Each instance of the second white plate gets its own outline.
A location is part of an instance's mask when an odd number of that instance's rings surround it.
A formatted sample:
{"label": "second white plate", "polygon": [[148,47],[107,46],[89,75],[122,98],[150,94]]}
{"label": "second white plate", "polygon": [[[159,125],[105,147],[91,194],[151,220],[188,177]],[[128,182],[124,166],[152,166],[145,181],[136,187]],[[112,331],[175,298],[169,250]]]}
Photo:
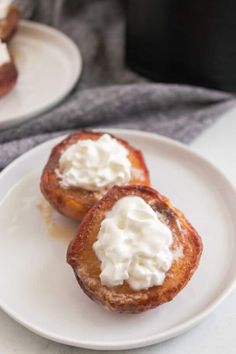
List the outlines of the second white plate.
{"label": "second white plate", "polygon": [[209,163],[186,147],[171,140],[151,134],[124,130],[114,130],[113,133],[125,139],[143,151],[151,176],[153,186],[169,197],[173,204],[183,211],[202,237],[204,249],[200,265],[190,282],[173,301],[140,315],[126,315],[111,313],[95,304],[82,292],[75,279],[73,272],[66,262],[66,252],[69,241],[75,234],[76,225],[55,213],[43,201],[39,189],[39,181],[41,170],[47,159],[51,149],[61,138],[42,144],[13,162],[0,176],[0,307],[24,326],[45,337],[70,345],[96,349],[128,349],[160,342],[183,332],[195,325],[215,308],[232,289],[235,284],[236,255],[236,220],[235,190],[220,172]]}
{"label": "second white plate", "polygon": [[7,95],[0,99],[0,129],[3,129],[33,117],[54,106],[66,96],[74,86],[80,76],[82,64],[81,56],[79,50],[72,40],[62,33],[50,27],[40,24],[28,21],[21,21],[17,32],[10,44],[10,49],[14,57],[19,74],[18,82],[13,90]]}

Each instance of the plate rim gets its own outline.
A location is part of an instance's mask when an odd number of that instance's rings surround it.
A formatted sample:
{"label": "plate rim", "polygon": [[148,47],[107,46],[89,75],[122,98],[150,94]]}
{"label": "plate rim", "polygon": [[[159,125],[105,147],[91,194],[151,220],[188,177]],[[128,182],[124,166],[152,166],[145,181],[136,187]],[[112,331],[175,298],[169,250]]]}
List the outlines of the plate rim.
{"label": "plate rim", "polygon": [[[154,344],[156,344],[181,334],[195,326],[213,311],[233,290],[236,286],[236,273],[232,278],[228,286],[224,288],[211,304],[197,315],[178,325],[161,333],[161,335],[153,334],[144,338],[140,339],[120,341],[112,343],[83,341],[71,340],[70,338],[58,336],[47,331],[45,332],[37,326],[33,326],[18,316],[5,305],[1,301],[0,308],[12,318],[29,330],[43,337],[60,343],[82,348],[101,350],[121,350],[139,348]],[[170,145],[179,149],[190,155],[194,155],[202,163],[208,166],[214,173],[218,174],[221,179],[228,187],[236,198],[236,189],[232,182],[210,161],[187,145],[164,136],[159,135],[159,134],[129,129],[121,129],[98,128],[88,130],[103,131],[115,134],[130,134],[134,136],[141,136],[142,138],[158,140],[159,142]],[[8,173],[19,163],[21,163],[37,150],[42,148],[51,142],[51,143],[59,141],[72,132],[66,133],[48,140],[36,146],[23,154],[14,160],[0,172],[0,181]],[[8,189],[0,200],[0,204],[4,200],[9,191]],[[11,187],[15,186],[14,182]]]}
{"label": "plate rim", "polygon": [[59,104],[62,100],[66,98],[68,94],[72,91],[80,77],[82,72],[83,66],[83,62],[81,52],[79,48],[72,39],[63,32],[53,27],[40,23],[34,21],[26,20],[21,20],[19,24],[19,29],[22,28],[31,31],[32,28],[37,29],[45,33],[46,32],[51,34],[62,39],[70,45],[76,59],[76,63],[74,70],[75,75],[73,75],[70,84],[62,91],[60,95],[49,104],[43,104],[40,108],[34,109],[29,112],[25,114],[16,115],[10,119],[1,119],[0,124],[0,131],[12,127],[16,126],[30,119],[36,118],[39,115],[48,111]]}

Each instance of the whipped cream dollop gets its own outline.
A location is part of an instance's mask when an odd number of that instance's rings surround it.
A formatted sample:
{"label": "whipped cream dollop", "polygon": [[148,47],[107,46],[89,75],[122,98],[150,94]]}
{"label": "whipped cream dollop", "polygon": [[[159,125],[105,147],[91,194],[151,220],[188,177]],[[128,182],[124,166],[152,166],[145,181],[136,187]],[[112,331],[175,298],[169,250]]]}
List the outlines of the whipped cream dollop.
{"label": "whipped cream dollop", "polygon": [[131,164],[128,158],[128,150],[108,134],[104,134],[97,140],[88,139],[84,140],[78,140],[78,142],[68,147],[62,154],[59,160],[59,168],[56,172],[61,180],[61,185],[66,188],[69,187],[79,187],[88,190],[95,191],[110,187],[114,185],[123,185],[129,182],[131,175]]}
{"label": "whipped cream dollop", "polygon": [[7,45],[0,40],[0,66],[5,64],[11,61],[10,55],[7,48]]}
{"label": "whipped cream dollop", "polygon": [[0,0],[0,20],[2,20],[6,18],[8,14],[10,6],[12,1]]}
{"label": "whipped cream dollop", "polygon": [[100,278],[102,284],[111,287],[122,285],[125,280],[132,289],[136,291],[154,286],[163,284],[166,276],[166,272],[170,269],[173,259],[173,255],[170,248],[173,242],[172,233],[166,224],[160,220],[160,215],[156,212],[141,198],[137,196],[126,196],[117,201],[111,210],[107,213],[105,218],[102,222],[96,241],[93,245],[93,249],[96,255],[101,262],[101,269]]}

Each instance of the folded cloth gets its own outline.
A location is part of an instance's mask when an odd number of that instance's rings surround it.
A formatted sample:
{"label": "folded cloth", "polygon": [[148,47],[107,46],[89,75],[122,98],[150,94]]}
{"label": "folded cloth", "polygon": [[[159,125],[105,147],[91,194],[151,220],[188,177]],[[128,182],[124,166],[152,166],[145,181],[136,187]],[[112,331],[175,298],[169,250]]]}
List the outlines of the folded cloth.
{"label": "folded cloth", "polygon": [[234,105],[236,101],[233,95],[206,89],[177,85],[154,84],[146,83],[146,80],[128,70],[123,60],[124,38],[124,17],[122,0],[16,0],[17,5],[21,8],[24,17],[39,21],[56,27],[71,37],[80,47],[84,63],[84,68],[82,77],[72,94],[57,107],[16,127],[5,130],[0,132],[0,169],[4,167],[12,160],[34,146],[45,140],[73,129],[103,127],[113,127],[139,129],[159,133],[187,143],[208,126],[222,113]]}
{"label": "folded cloth", "polygon": [[209,125],[223,112],[235,105],[235,100],[227,94],[209,90],[176,85],[146,84],[131,84],[84,90],[75,94],[63,104],[49,112],[44,114],[39,117],[28,121],[16,127],[0,132],[0,168],[4,167],[14,158],[41,142],[72,129],[103,127],[111,127],[136,129],[154,132],[168,136],[186,143],[190,142],[193,138]]}

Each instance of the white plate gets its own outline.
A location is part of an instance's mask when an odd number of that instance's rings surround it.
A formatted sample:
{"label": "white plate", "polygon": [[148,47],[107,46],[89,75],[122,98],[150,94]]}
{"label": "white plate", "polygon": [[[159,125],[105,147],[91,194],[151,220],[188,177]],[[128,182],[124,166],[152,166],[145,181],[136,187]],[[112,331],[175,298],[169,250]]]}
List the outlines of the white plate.
{"label": "white plate", "polygon": [[19,74],[18,82],[13,90],[7,95],[0,99],[0,129],[6,128],[12,125],[21,123],[23,121],[47,110],[55,105],[65,97],[75,85],[81,72],[82,61],[79,50],[72,40],[62,33],[54,29],[44,25],[28,21],[21,21],[17,32],[10,44],[10,49],[14,57]]}
{"label": "white plate", "polygon": [[[94,303],[81,291],[70,268],[65,261],[67,245],[75,230],[75,224],[66,222],[62,217],[54,216],[57,220],[53,225],[49,209],[40,212],[36,204],[42,203],[38,185],[40,171],[47,159],[51,149],[60,139],[55,139],[39,146],[17,159],[0,176],[0,305],[9,315],[34,332],[53,340],[75,346],[97,349],[123,349],[139,347],[159,342],[180,334],[195,325],[214,309],[233,288],[236,278],[236,234],[236,216],[235,190],[221,173],[208,162],[186,147],[169,139],[146,133],[124,130],[112,131],[143,151],[151,174],[152,185],[169,197],[186,215],[202,236],[204,250],[199,268],[187,286],[173,301],[158,308],[139,315],[122,315],[108,312]],[[66,228],[65,237],[61,236]]]}

